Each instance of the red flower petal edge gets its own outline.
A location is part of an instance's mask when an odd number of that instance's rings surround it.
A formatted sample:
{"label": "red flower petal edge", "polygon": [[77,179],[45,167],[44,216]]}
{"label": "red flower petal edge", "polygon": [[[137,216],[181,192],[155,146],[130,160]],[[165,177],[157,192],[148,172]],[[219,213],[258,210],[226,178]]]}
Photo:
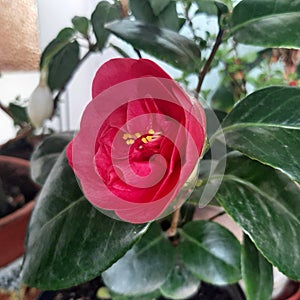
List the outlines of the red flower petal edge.
{"label": "red flower petal edge", "polygon": [[70,164],[79,180],[84,194],[93,205],[104,212],[113,211],[115,216],[122,220],[133,223],[143,223],[151,221],[175,210],[182,202],[184,197],[182,189],[198,162],[205,140],[205,116],[202,106],[186,94],[173,79],[157,65],[148,59],[114,59],[107,62],[99,68],[94,79],[92,89],[93,100],[88,104],[83,114],[79,131],[67,148],[67,156]]}

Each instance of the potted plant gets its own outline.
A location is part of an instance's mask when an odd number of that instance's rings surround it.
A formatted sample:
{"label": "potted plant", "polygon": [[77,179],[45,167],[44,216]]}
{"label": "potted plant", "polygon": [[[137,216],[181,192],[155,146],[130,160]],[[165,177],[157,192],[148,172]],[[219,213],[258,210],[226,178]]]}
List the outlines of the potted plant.
{"label": "potted plant", "polygon": [[0,193],[1,197],[0,212],[0,240],[2,245],[0,259],[0,267],[4,266],[21,256],[24,252],[25,234],[30,215],[34,205],[34,199],[40,187],[32,181],[30,173],[30,165],[29,160],[34,148],[34,143],[37,143],[37,138],[31,134],[32,130],[30,126],[29,121],[26,115],[25,109],[17,100],[10,103],[8,108],[0,103],[0,109],[9,116],[20,129],[16,137],[8,141],[4,144],[0,146]]}
{"label": "potted plant", "polygon": [[[300,2],[294,1],[292,6],[285,2],[242,0],[237,4],[230,1],[177,1],[129,0],[129,8],[124,1],[100,2],[90,18],[74,16],[72,28],[64,28],[44,51],[41,60],[41,69],[47,73],[47,82],[52,90],[57,90],[56,103],[77,68],[91,53],[105,50],[110,33],[130,44],[134,50],[128,54],[120,45],[108,44],[126,58],[113,59],[100,66],[92,85],[93,100],[88,104],[83,114],[79,131],[65,149],[58,147],[53,151],[50,144],[40,144],[40,163],[47,165],[47,155],[52,153],[57,159],[54,166],[41,167],[35,176],[43,178],[43,187],[29,225],[25,259],[23,266],[23,279],[26,284],[45,290],[60,290],[97,278],[100,288],[102,280],[106,288],[98,291],[98,298],[127,299],[187,299],[200,298],[201,285],[211,284],[221,286],[234,284],[243,279],[247,300],[272,299],[274,266],[292,280],[300,281],[299,240],[296,235],[300,228],[299,201],[299,128],[300,112],[298,108],[300,93],[298,86],[299,70],[299,38],[297,28],[300,10]],[[214,222],[214,218],[194,220],[195,209],[209,204],[220,207],[217,215],[228,214],[240,227],[244,234],[242,245],[228,229]],[[144,58],[146,52],[180,70],[179,86],[168,73],[151,60]],[[203,88],[204,79],[217,68],[221,75],[220,83],[208,89]],[[213,15],[212,21],[218,29],[216,34],[202,30],[200,20],[203,15]],[[84,38],[88,51],[81,58],[79,42]],[[262,47],[244,50],[242,44]],[[189,97],[185,90],[193,90],[193,97]],[[128,58],[133,54],[137,59]]]}
{"label": "potted plant", "polygon": [[[35,299],[37,292],[35,289],[30,289],[19,285],[19,274],[21,263],[20,259],[24,253],[26,231],[31,213],[35,203],[35,198],[40,189],[40,185],[32,180],[31,176],[34,171],[30,171],[30,160],[33,150],[45,135],[46,129],[45,127],[42,134],[36,134],[32,125],[32,120],[30,120],[26,111],[26,101],[16,98],[6,106],[0,103],[0,110],[10,117],[16,127],[16,136],[0,146],[0,242],[1,246],[0,255],[0,298],[7,299],[18,297],[28,300]],[[34,97],[37,88],[30,97],[30,102]]]}
{"label": "potted plant", "polygon": [[24,251],[25,234],[30,215],[34,205],[34,201],[32,201],[40,188],[30,179],[29,161],[18,158],[4,156],[0,156],[1,207],[0,230],[1,249],[0,260],[0,268],[22,255]]}
{"label": "potted plant", "polygon": [[34,198],[41,187],[31,179],[30,168],[30,158],[35,147],[42,139],[44,135],[35,135],[26,111],[26,107],[23,100],[18,98],[10,102],[8,106],[4,106],[1,102],[0,106],[1,111],[11,118],[16,127],[17,135],[0,146],[0,193],[1,197],[0,210],[0,241],[2,245],[0,259],[0,267],[4,266],[21,256],[24,252],[25,234],[30,215],[34,205]]}

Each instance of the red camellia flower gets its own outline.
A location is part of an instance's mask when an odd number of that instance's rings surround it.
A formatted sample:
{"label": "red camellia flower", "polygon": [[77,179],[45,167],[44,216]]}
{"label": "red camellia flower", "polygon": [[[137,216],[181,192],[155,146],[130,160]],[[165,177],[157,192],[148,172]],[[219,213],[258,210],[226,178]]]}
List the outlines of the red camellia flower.
{"label": "red camellia flower", "polygon": [[84,194],[93,205],[104,212],[113,211],[115,216],[122,220],[133,223],[144,223],[163,216],[177,208],[184,201],[186,196],[183,188],[198,164],[205,139],[205,118],[202,106],[196,101],[191,99],[170,76],[152,61],[145,59],[124,59],[111,59],[103,65],[97,72],[93,82],[92,93],[93,100],[88,104],[83,114],[79,131],[67,148],[67,157],[79,181]]}

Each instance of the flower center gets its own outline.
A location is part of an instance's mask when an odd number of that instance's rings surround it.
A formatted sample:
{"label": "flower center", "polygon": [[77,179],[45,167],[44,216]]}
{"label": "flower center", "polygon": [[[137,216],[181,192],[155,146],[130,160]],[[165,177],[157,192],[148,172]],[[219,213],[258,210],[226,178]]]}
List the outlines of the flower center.
{"label": "flower center", "polygon": [[[133,134],[128,133],[124,133],[123,136],[123,141],[124,139],[127,145],[133,145],[136,140],[140,140],[143,144],[146,144],[150,142],[155,140],[160,137],[160,133],[159,132],[155,132],[153,129],[149,129],[148,133],[143,135],[142,134],[138,132]],[[140,144],[139,149],[143,149],[143,145],[141,145]]]}

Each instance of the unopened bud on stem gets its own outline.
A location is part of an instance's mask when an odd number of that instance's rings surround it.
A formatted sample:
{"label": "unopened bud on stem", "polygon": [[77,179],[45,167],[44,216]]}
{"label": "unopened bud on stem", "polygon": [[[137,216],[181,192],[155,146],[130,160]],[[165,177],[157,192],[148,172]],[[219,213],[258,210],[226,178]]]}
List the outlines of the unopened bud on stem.
{"label": "unopened bud on stem", "polygon": [[44,74],[42,72],[41,77],[39,84],[30,96],[29,103],[27,108],[27,112],[31,122],[35,128],[39,128],[43,126],[44,121],[52,116],[54,107],[54,104],[52,94],[48,86],[47,86]]}

